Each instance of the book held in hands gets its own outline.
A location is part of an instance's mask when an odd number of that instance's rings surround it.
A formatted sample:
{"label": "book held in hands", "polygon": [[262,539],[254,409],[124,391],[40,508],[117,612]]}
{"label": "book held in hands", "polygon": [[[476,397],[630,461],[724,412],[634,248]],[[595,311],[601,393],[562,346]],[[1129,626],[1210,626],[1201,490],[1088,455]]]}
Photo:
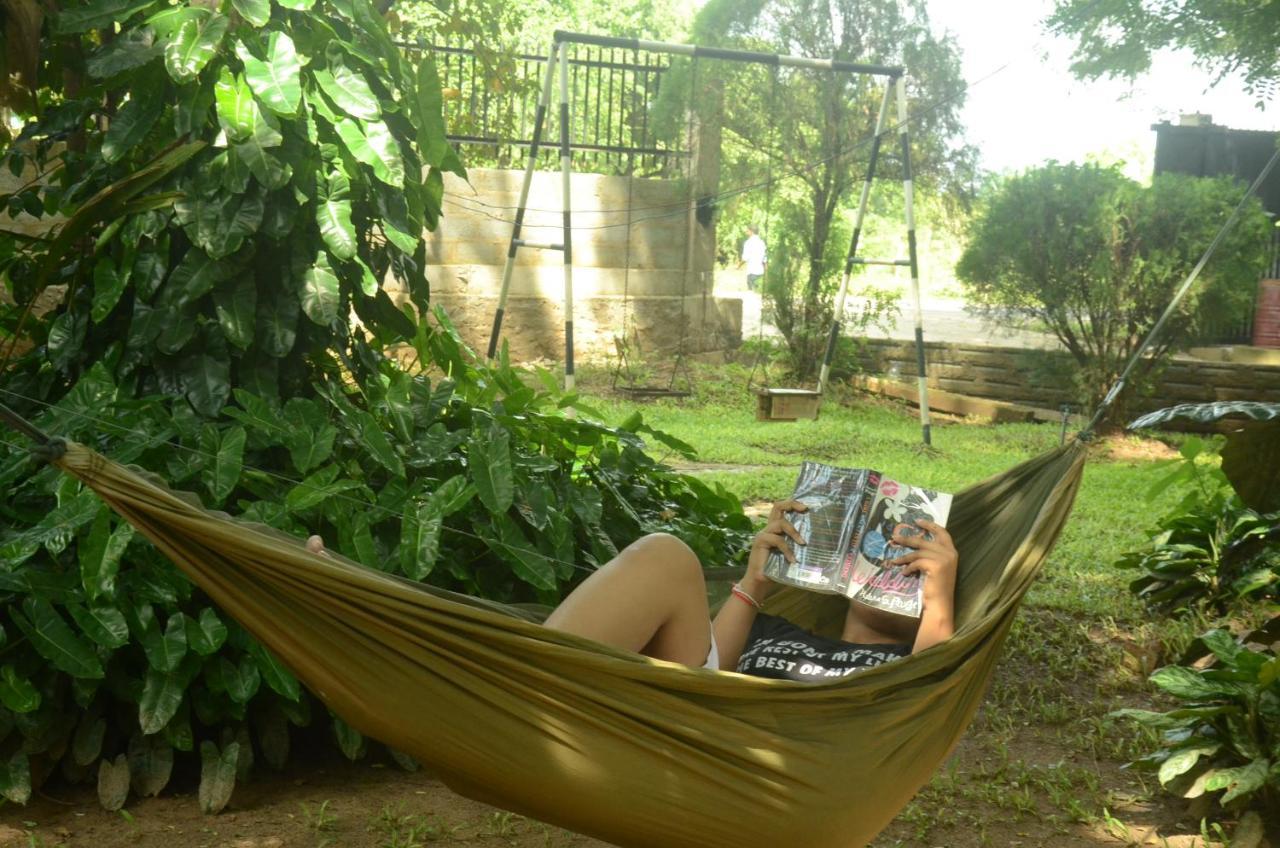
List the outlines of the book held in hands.
{"label": "book held in hands", "polygon": [[928,534],[915,522],[923,518],[945,527],[953,495],[897,482],[874,470],[841,468],[814,462],[803,463],[792,498],[808,505],[808,511],[786,514],[807,544],[792,546],[796,561],[790,564],[780,552],[772,552],[765,566],[764,575],[777,582],[823,593],[840,594],[870,606],[901,615],[920,617],[922,610],[922,574],[902,575],[902,567],[886,564],[913,549],[891,543],[895,531],[903,535]]}

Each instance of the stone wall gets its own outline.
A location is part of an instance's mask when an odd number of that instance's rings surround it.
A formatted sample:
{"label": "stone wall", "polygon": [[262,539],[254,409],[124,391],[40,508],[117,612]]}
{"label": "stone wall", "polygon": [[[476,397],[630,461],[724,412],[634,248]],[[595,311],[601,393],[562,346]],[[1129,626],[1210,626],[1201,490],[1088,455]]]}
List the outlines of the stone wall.
{"label": "stone wall", "polygon": [[[1059,351],[938,343],[925,343],[929,386],[958,394],[1054,409],[1065,403],[1075,403],[1070,379],[1077,367],[1069,354]],[[1280,403],[1280,366],[1201,360],[1178,356],[1164,370],[1152,396],[1134,400],[1133,412],[1143,412],[1180,403],[1222,400],[1253,400]],[[869,372],[905,379],[917,377],[914,342],[886,340],[866,340],[861,364]]]}
{"label": "stone wall", "polygon": [[[683,338],[686,352],[697,353],[734,347],[741,343],[741,299],[713,297],[714,225],[690,224],[685,184],[681,181],[636,179],[629,188],[627,178],[575,173],[571,178],[572,206],[575,352],[585,357],[613,354],[615,333],[638,339],[644,355],[674,353]],[[444,306],[468,342],[480,351],[486,347],[497,302],[523,171],[470,169],[469,183],[450,175],[446,178],[444,216],[428,242],[428,274],[433,302]],[[563,359],[563,257],[559,251],[521,248],[513,273],[502,333],[515,358]],[[540,242],[562,242],[559,172],[536,172],[533,179],[522,238]],[[628,202],[633,210],[631,228],[626,227]]]}

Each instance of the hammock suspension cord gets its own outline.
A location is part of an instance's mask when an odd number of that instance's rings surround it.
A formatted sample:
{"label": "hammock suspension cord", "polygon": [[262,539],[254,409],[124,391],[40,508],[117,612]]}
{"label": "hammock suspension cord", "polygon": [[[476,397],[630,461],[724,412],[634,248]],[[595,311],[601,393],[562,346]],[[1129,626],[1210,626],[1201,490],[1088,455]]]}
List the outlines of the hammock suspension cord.
{"label": "hammock suspension cord", "polygon": [[1130,358],[1122,372],[1099,405],[1090,421],[1079,435],[1080,439],[1087,441],[1093,437],[1094,431],[1123,389],[1130,375],[1144,354],[1156,340],[1207,263],[1235,224],[1249,199],[1255,194],[1280,159],[1279,146],[1244,194],[1178,290],[1156,323]]}

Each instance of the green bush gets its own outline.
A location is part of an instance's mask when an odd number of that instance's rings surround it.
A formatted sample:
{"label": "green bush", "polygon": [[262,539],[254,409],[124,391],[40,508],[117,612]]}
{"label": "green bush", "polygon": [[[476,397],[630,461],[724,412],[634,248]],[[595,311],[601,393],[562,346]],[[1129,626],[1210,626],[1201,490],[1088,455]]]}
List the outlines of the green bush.
{"label": "green bush", "polygon": [[1200,637],[1217,661],[1205,669],[1171,666],[1157,670],[1150,681],[1182,703],[1166,712],[1131,709],[1115,711],[1114,716],[1134,720],[1160,734],[1161,748],[1136,763],[1155,771],[1162,786],[1188,799],[1219,791],[1221,805],[1239,808],[1255,804],[1265,810],[1280,811],[1280,659],[1273,647],[1240,645],[1227,631],[1213,630]]}
{"label": "green bush", "polygon": [[[299,535],[320,531],[334,548],[373,567],[498,600],[553,602],[580,577],[642,532],[668,529],[684,538],[708,564],[725,564],[742,551],[749,525],[735,497],[660,466],[645,454],[642,438],[688,449],[633,418],[615,429],[565,415],[552,378],[477,364],[440,312],[431,321],[424,233],[442,214],[443,170],[462,170],[444,137],[439,83],[430,60],[407,64],[370,0],[90,1],[47,16],[0,16],[9,43],[36,45],[31,66],[0,81],[0,94],[24,122],[15,139],[2,138],[5,165],[33,178],[4,200],[10,212],[51,217],[44,237],[0,232],[0,274],[18,306],[0,309],[0,400],[55,433],[156,472],[205,503]],[[78,482],[31,464],[23,447],[6,437],[0,447],[0,752],[0,797],[21,803],[54,772],[75,781],[96,779],[105,807],[162,790],[178,758],[201,756],[201,806],[216,810],[256,760],[279,766],[287,757],[291,726],[309,723],[316,704],[283,667]],[[347,756],[360,756],[365,740],[335,717],[331,733]],[[393,346],[418,354],[412,370],[383,354]],[[411,303],[398,307],[383,286],[394,280]]]}
{"label": "green bush", "polygon": [[1197,604],[1222,614],[1237,601],[1280,598],[1280,497],[1275,458],[1280,455],[1280,405],[1254,402],[1234,401],[1202,404],[1184,404],[1152,412],[1129,424],[1131,430],[1154,427],[1184,418],[1204,424],[1244,418],[1246,423],[1231,425],[1221,450],[1221,467],[1200,462],[1207,445],[1196,436],[1186,439],[1172,471],[1154,485],[1147,496],[1154,497],[1176,483],[1186,486],[1186,493],[1179,503],[1161,520],[1150,546],[1126,553],[1116,566],[1142,572],[1131,584],[1131,589],[1154,608],[1182,612]]}
{"label": "green bush", "polygon": [[[278,402],[237,387],[221,421],[204,421],[184,400],[160,397],[127,400],[103,364],[96,365],[63,400],[35,418],[41,428],[94,445],[114,458],[160,472],[177,487],[197,492],[205,503],[300,536],[321,532],[332,547],[372,567],[464,592],[507,601],[554,602],[582,577],[645,531],[669,531],[686,540],[707,564],[726,564],[744,549],[751,526],[734,495],[657,465],[644,451],[642,434],[688,455],[689,447],[646,426],[637,415],[617,429],[565,416],[550,373],[536,389],[506,364],[475,366],[441,314],[439,330],[420,326],[414,345],[422,361],[450,364],[451,377],[432,380],[378,357],[379,380],[318,385],[318,396]],[[137,794],[155,794],[165,786],[175,757],[211,743],[241,776],[256,759],[279,768],[289,755],[289,726],[308,724],[317,705],[275,658],[220,612],[151,546],[76,481],[47,468],[33,470],[22,450],[0,452],[0,487],[10,494],[0,511],[0,759],[0,794],[20,803],[56,768],[73,781],[120,773]],[[335,717],[333,738],[349,758],[362,755],[365,740]],[[215,762],[205,781],[230,781]]]}

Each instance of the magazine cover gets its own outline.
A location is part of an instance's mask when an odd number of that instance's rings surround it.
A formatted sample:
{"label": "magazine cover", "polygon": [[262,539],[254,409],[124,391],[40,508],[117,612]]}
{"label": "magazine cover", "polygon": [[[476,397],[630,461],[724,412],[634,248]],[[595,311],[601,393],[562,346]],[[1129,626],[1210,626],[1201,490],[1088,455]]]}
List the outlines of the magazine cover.
{"label": "magazine cover", "polygon": [[903,575],[898,567],[886,567],[883,563],[910,552],[910,548],[894,545],[890,541],[896,530],[909,535],[925,532],[915,523],[920,519],[926,519],[945,527],[953,496],[934,490],[914,487],[883,477],[873,496],[866,525],[859,534],[858,544],[847,549],[847,562],[851,572],[843,593],[867,605],[902,615],[920,617],[922,610],[922,575]]}
{"label": "magazine cover", "polygon": [[810,506],[807,512],[786,514],[808,545],[792,545],[797,561],[790,563],[778,552],[771,553],[763,573],[774,581],[814,591],[840,594],[897,614],[919,617],[922,611],[920,575],[903,576],[900,569],[883,563],[911,550],[889,542],[896,530],[908,533],[923,532],[915,522],[923,517],[945,527],[952,499],[950,494],[903,484],[871,469],[846,469],[813,462],[804,462],[792,497]]}
{"label": "magazine cover", "polygon": [[806,541],[806,545],[792,545],[797,561],[790,563],[778,552],[773,552],[766,563],[765,574],[776,581],[818,591],[834,592],[850,546],[854,525],[852,519],[864,498],[866,483],[870,473],[867,469],[847,469],[806,461],[802,466],[792,497],[810,507],[807,512],[788,513],[787,517]]}

